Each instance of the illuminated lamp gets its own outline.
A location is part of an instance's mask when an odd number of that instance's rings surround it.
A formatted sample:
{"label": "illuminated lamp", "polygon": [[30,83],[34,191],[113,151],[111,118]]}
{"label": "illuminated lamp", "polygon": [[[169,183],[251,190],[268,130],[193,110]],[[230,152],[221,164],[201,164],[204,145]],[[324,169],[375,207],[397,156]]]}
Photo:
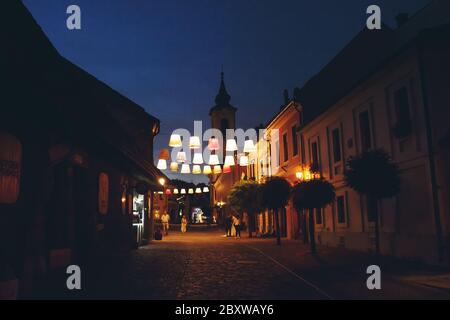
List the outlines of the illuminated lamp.
{"label": "illuminated lamp", "polygon": [[204,194],[205,193],[209,192],[209,189],[206,185],[203,189]]}
{"label": "illuminated lamp", "polygon": [[178,163],[176,162],[171,162],[170,167],[170,171],[175,172],[179,171],[178,170]]}
{"label": "illuminated lamp", "polygon": [[177,154],[177,162],[182,163],[186,162],[186,153],[182,151],[179,151]]}
{"label": "illuminated lamp", "polygon": [[171,147],[182,147],[182,145],[181,136],[177,134],[173,134],[170,136],[169,145]]}
{"label": "illuminated lamp", "polygon": [[195,164],[200,165],[198,164],[203,164],[203,158],[201,153],[195,153],[193,158],[193,162],[191,163]]}
{"label": "illuminated lamp", "polygon": [[213,169],[213,173],[216,174],[220,174],[222,171],[220,165],[215,165]]}
{"label": "illuminated lamp", "polygon": [[190,136],[189,144],[189,148],[192,149],[199,149],[201,148],[200,139],[198,136],[192,136],[191,138]]}
{"label": "illuminated lamp", "polygon": [[248,166],[249,161],[247,156],[243,155],[240,158],[239,162],[240,166]]}
{"label": "illuminated lamp", "polygon": [[227,174],[225,173],[231,173],[232,171],[230,166],[226,166],[224,165],[223,169],[223,173]]}
{"label": "illuminated lamp", "polygon": [[209,158],[209,162],[208,164],[212,166],[218,165],[220,164],[218,156],[219,155],[213,154],[212,155],[211,154]]}
{"label": "illuminated lamp", "polygon": [[212,173],[211,166],[209,165],[205,165],[203,168],[203,174],[208,175]]}
{"label": "illuminated lamp", "polygon": [[193,188],[189,188],[188,190],[188,194],[194,194],[194,189]]}
{"label": "illuminated lamp", "polygon": [[235,164],[234,156],[230,155],[228,155],[225,157],[224,166],[234,166]]}
{"label": "illuminated lamp", "polygon": [[170,159],[169,150],[167,149],[162,149],[160,150],[159,159],[168,160]]}
{"label": "illuminated lamp", "polygon": [[181,171],[179,171],[183,174],[189,174],[190,172],[190,166],[187,164],[183,164],[181,168]]}
{"label": "illuminated lamp", "polygon": [[201,174],[202,170],[201,172],[201,168],[200,165],[193,165],[192,173],[195,174]]}
{"label": "illuminated lamp", "polygon": [[202,191],[201,188],[197,187],[195,190],[195,193],[199,194],[203,192]]}
{"label": "illuminated lamp", "polygon": [[238,150],[237,146],[236,141],[235,139],[228,139],[226,143],[226,151],[230,151],[233,152]]}
{"label": "illuminated lamp", "polygon": [[160,170],[166,170],[167,168],[167,164],[166,160],[162,159],[159,159],[157,164],[157,168]]}
{"label": "illuminated lamp", "polygon": [[182,194],[186,194],[186,189],[182,188],[180,193]]}
{"label": "illuminated lamp", "polygon": [[173,192],[175,194],[179,194],[179,191],[176,187]]}
{"label": "illuminated lamp", "polygon": [[219,140],[217,138],[213,137],[209,139],[208,144],[208,149],[211,151],[216,151],[220,149]]}
{"label": "illuminated lamp", "polygon": [[256,148],[254,144],[253,140],[246,140],[244,144],[244,149],[242,150],[246,153],[251,153],[256,151]]}

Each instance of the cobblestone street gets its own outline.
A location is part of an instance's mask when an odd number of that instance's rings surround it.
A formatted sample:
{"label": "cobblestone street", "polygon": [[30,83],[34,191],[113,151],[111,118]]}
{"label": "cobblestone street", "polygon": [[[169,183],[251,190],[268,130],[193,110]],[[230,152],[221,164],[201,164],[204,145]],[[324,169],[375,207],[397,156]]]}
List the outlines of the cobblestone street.
{"label": "cobblestone street", "polygon": [[275,245],[275,239],[241,239],[227,238],[217,231],[203,231],[184,234],[173,232],[161,242],[156,242],[132,252],[130,257],[118,257],[105,263],[105,270],[109,271],[102,273],[96,278],[98,290],[95,295],[96,298],[142,299],[236,299],[240,300],[253,299],[383,299],[450,298],[450,292],[403,280],[411,266],[391,268],[388,263],[382,277],[382,291],[369,291],[366,286],[366,269],[370,262],[367,255],[321,247],[317,256],[312,256],[307,247],[296,241],[284,241],[281,248]]}

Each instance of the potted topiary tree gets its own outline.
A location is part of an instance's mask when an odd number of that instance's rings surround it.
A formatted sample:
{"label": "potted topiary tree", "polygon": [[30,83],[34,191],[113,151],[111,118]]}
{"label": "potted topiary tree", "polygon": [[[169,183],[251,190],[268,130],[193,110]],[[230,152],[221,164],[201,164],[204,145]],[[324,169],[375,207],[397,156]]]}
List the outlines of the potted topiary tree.
{"label": "potted topiary tree", "polygon": [[374,217],[375,229],[375,249],[377,257],[380,253],[379,217],[378,210],[378,201],[383,198],[390,198],[398,194],[400,186],[400,176],[398,168],[392,161],[390,157],[385,151],[379,149],[365,152],[359,155],[349,158],[347,162],[347,169],[345,175],[346,185],[350,187],[359,193],[367,196],[368,209]]}
{"label": "potted topiary tree", "polygon": [[320,210],[326,207],[327,205],[332,204],[335,198],[335,190],[332,184],[325,180],[321,179],[314,179],[307,181],[301,182],[294,186],[293,191],[293,202],[294,206],[298,212],[309,210],[309,232],[311,252],[316,253],[315,233],[314,214],[314,209]]}
{"label": "potted topiary tree", "polygon": [[281,246],[281,237],[279,221],[279,214],[280,210],[286,206],[288,202],[290,197],[291,187],[289,183],[284,178],[278,177],[270,177],[263,186],[263,206],[271,210],[274,210],[275,214],[276,231],[277,239],[277,244]]}
{"label": "potted topiary tree", "polygon": [[248,180],[243,180],[236,183],[231,190],[228,199],[229,205],[233,208],[242,215],[242,214],[246,213],[248,217],[248,225],[247,227],[250,239],[252,236],[252,234],[255,229],[255,218],[256,214],[262,210],[262,189],[260,185],[254,181]]}

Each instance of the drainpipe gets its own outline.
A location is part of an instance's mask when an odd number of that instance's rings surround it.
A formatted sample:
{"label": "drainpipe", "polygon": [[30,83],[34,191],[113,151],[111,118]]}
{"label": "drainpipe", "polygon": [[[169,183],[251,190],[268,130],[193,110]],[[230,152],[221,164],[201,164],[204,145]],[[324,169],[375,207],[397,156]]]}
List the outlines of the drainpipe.
{"label": "drainpipe", "polygon": [[438,254],[438,261],[442,264],[444,257],[444,252],[442,232],[442,226],[440,213],[439,194],[439,187],[437,183],[437,179],[433,140],[431,118],[429,106],[429,100],[426,81],[423,44],[421,42],[418,47],[419,55],[418,61],[421,86],[423,101],[422,101],[424,108],[424,117],[426,129],[427,149],[429,160],[429,166],[431,183],[433,206],[435,222]]}

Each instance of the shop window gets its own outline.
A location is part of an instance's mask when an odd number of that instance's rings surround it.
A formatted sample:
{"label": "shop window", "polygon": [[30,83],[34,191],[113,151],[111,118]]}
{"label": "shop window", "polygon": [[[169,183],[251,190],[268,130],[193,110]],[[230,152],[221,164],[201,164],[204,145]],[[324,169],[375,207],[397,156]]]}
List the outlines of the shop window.
{"label": "shop window", "polygon": [[12,204],[16,202],[19,196],[20,188],[21,162],[22,160],[22,146],[19,140],[15,136],[5,133],[0,133],[0,203],[8,204]]}
{"label": "shop window", "polygon": [[98,195],[98,199],[99,213],[105,215],[106,215],[108,211],[109,191],[109,178],[107,174],[102,172],[99,176]]}
{"label": "shop window", "polygon": [[337,163],[341,161],[342,156],[341,147],[341,143],[340,132],[338,128],[337,128],[332,131],[332,137],[333,153],[333,157],[334,163]]}
{"label": "shop window", "polygon": [[320,154],[319,139],[318,137],[313,141],[311,142],[310,147],[310,153],[311,159],[310,157],[311,165],[311,170],[314,172],[320,172],[321,167],[320,160]]}

